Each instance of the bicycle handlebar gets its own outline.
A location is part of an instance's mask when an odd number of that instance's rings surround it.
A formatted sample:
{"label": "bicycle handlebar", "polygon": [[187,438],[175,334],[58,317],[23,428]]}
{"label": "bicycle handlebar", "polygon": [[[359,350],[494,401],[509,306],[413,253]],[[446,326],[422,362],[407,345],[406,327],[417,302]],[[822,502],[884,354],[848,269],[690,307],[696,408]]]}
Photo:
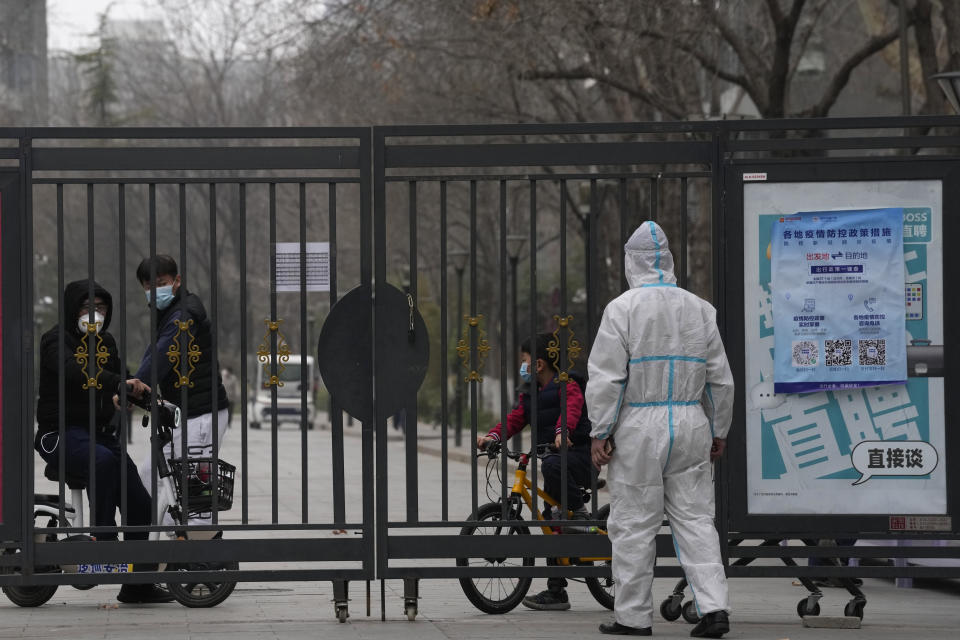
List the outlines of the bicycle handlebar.
{"label": "bicycle handlebar", "polygon": [[[505,448],[503,443],[499,441],[493,441],[488,443],[486,448],[477,452],[477,457],[486,456],[492,459],[497,457],[502,454],[511,459],[517,460],[524,455],[533,455],[534,451],[512,451]],[[552,444],[537,444],[535,450],[535,455],[542,457],[548,453],[556,453],[560,451]]]}
{"label": "bicycle handlebar", "polygon": [[[132,404],[147,412],[151,412],[154,406],[158,409],[159,424],[171,428],[179,427],[178,422],[177,414],[179,410],[177,406],[165,400],[157,394],[154,405],[154,396],[151,394],[145,394],[138,399],[131,395],[127,395],[127,401]],[[128,391],[132,390],[132,384],[127,384]],[[145,428],[149,424],[145,422],[141,425]]]}

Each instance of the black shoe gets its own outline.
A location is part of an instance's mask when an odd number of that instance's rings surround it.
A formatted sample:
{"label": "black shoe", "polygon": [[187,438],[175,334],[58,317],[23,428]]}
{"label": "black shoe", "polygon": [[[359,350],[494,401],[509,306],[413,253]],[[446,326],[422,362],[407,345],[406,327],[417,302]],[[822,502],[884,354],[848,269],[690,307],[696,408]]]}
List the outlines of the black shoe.
{"label": "black shoe", "polygon": [[691,632],[690,636],[695,637],[721,638],[723,634],[729,632],[729,623],[727,611],[720,610],[705,614]]}
{"label": "black shoe", "polygon": [[652,636],[652,628],[648,627],[638,628],[626,626],[615,621],[611,623],[601,623],[598,628],[602,634],[623,635],[648,636]]}
{"label": "black shoe", "polygon": [[583,534],[596,532],[596,526],[585,526],[577,524],[573,524],[572,521],[580,521],[591,520],[591,514],[585,508],[581,507],[579,509],[572,511],[569,520],[572,523],[562,527],[562,533],[567,534]]}
{"label": "black shoe", "polygon": [[556,592],[545,590],[533,596],[529,596],[523,599],[522,604],[530,609],[541,610],[568,610],[570,607],[567,592],[563,590]]}
{"label": "black shoe", "polygon": [[150,584],[145,585],[141,584],[128,584],[122,586],[117,598],[118,602],[131,604],[144,603],[166,603],[174,601],[174,598],[170,592],[156,585]]}

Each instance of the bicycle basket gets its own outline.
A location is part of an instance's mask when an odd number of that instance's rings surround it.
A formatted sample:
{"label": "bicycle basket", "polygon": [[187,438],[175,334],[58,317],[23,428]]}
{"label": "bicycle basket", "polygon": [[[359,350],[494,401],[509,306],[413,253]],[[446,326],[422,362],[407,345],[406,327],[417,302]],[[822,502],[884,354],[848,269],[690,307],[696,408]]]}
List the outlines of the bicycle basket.
{"label": "bicycle basket", "polygon": [[[169,459],[169,463],[176,493],[180,501],[186,495],[188,514],[193,515],[228,510],[232,507],[234,488],[235,467],[221,459],[208,458],[187,458],[187,483],[184,491],[183,485],[184,467],[182,458]],[[217,474],[215,484],[213,474],[214,468]]]}

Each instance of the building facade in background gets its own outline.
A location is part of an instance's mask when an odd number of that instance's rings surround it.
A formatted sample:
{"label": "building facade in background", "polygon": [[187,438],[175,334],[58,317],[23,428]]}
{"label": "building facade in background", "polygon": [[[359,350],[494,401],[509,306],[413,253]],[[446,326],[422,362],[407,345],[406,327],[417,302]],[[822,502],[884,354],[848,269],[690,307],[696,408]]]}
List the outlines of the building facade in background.
{"label": "building facade in background", "polygon": [[47,24],[46,19],[46,0],[3,0],[0,4],[0,123],[13,126],[46,125],[48,120]]}

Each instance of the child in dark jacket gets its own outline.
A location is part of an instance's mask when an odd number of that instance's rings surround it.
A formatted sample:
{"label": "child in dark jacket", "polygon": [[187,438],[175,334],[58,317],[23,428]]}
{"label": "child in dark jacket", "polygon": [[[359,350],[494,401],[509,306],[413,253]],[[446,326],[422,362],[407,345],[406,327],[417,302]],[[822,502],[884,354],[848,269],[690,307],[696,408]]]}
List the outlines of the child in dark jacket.
{"label": "child in dark jacket", "polygon": [[[490,442],[509,439],[528,425],[535,425],[536,443],[540,445],[551,444],[560,450],[563,436],[563,415],[566,414],[567,438],[567,477],[563,478],[561,472],[562,455],[558,452],[543,457],[541,468],[545,492],[560,503],[563,484],[567,484],[567,504],[573,520],[589,520],[590,516],[583,503],[581,488],[591,485],[592,465],[590,455],[590,423],[586,413],[583,392],[573,373],[566,382],[559,382],[556,368],[549,358],[547,350],[552,337],[548,332],[537,335],[536,348],[536,361],[534,362],[529,338],[522,343],[520,376],[523,381],[517,404],[507,417],[506,435],[499,423],[484,436],[478,436],[477,447],[484,450]],[[566,590],[566,579],[561,578],[548,578],[548,589],[536,595],[525,598],[523,604],[530,608],[542,610],[565,610],[570,608]],[[532,395],[536,391],[536,420],[531,420]],[[566,407],[563,406],[561,384],[566,387]]]}

